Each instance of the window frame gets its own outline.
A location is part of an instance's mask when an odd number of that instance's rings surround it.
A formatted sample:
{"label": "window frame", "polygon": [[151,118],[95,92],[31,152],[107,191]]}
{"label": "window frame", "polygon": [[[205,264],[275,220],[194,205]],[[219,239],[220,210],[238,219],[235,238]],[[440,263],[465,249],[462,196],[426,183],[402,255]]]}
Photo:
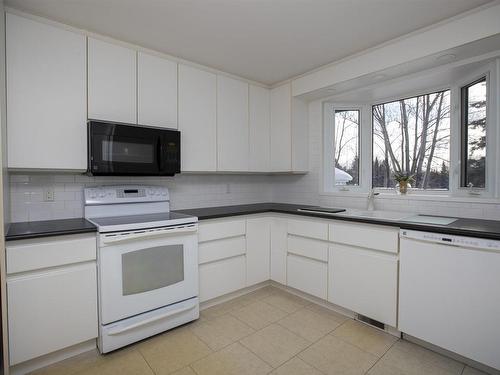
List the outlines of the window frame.
{"label": "window frame", "polygon": [[[371,146],[367,152],[366,143],[370,138],[370,134],[367,134],[367,118],[367,106],[358,104],[342,104],[325,102],[323,108],[323,133],[322,171],[321,194],[328,194],[341,192],[345,194],[349,192],[354,193],[363,193],[368,191],[367,186],[367,179],[371,177],[371,173],[368,173],[366,166],[366,158],[364,154],[371,154]],[[350,110],[355,111],[359,111],[359,129],[358,136],[359,158],[359,172],[358,185],[349,185],[339,186],[335,185],[334,171],[335,163],[333,162],[335,153],[335,111],[348,111]]]}
{"label": "window frame", "polygon": [[469,89],[473,86],[484,81],[486,84],[486,127],[485,131],[486,135],[486,145],[485,168],[485,178],[484,187],[475,187],[476,190],[485,190],[488,186],[488,169],[489,165],[488,154],[488,147],[489,110],[489,80],[487,75],[483,75],[483,76],[460,87],[460,135],[460,171],[459,188],[468,188],[467,179],[468,143],[468,133],[469,129],[468,118]]}
{"label": "window frame", "polygon": [[[480,200],[485,202],[496,202],[500,197],[500,174],[495,172],[500,166],[500,160],[496,160],[500,153],[495,150],[500,147],[500,116],[500,58],[495,58],[468,72],[467,76],[461,78],[447,85],[430,86],[425,89],[410,89],[404,93],[393,96],[388,95],[369,102],[365,101],[343,103],[335,100],[335,96],[330,97],[321,102],[322,119],[323,149],[321,155],[319,195],[324,196],[346,196],[358,197],[365,196],[372,188],[372,165],[373,151],[372,118],[371,109],[373,105],[394,101],[407,97],[413,97],[446,90],[450,90],[450,163],[449,190],[445,191],[435,190],[410,190],[406,196],[397,196],[392,189],[382,188],[373,189],[381,194],[380,199],[389,199],[399,198],[415,200],[441,200],[448,197],[451,201],[472,202]],[[461,101],[460,88],[484,76],[487,76],[487,116],[488,120],[486,146],[487,150],[486,159],[486,188],[471,191],[467,188],[460,187],[461,141]],[[350,186],[346,189],[330,188],[327,183],[326,173],[329,169],[328,158],[329,126],[332,122],[334,108],[341,109],[362,109],[361,114],[360,185],[356,187]]]}
{"label": "window frame", "polygon": [[[495,173],[496,169],[499,164],[497,160],[497,145],[500,145],[498,126],[499,126],[497,113],[500,109],[500,100],[499,93],[496,87],[498,84],[498,76],[497,69],[500,69],[500,60],[497,60],[482,66],[464,77],[454,85],[455,103],[456,104],[454,125],[456,136],[451,139],[455,141],[454,149],[455,153],[454,158],[453,180],[454,184],[453,195],[458,197],[471,196],[477,198],[488,198],[499,197],[500,189],[500,177]],[[487,120],[486,135],[485,188],[472,188],[462,186],[462,153],[463,149],[462,128],[462,100],[461,89],[478,81],[484,77],[486,78],[487,88]],[[496,123],[496,127],[491,125]],[[491,99],[495,98],[496,102]]]}
{"label": "window frame", "polygon": [[[431,189],[409,188],[408,191],[415,195],[450,195],[452,190],[452,182],[451,178],[452,172],[452,149],[453,129],[452,121],[453,103],[453,89],[449,86],[443,87],[441,86],[437,88],[433,88],[413,94],[394,98],[389,98],[374,102],[370,105],[371,127],[371,145],[370,164],[373,168],[373,141],[374,143],[373,134],[373,107],[387,104],[397,102],[397,101],[411,99],[423,96],[449,91],[450,109],[450,113],[449,118],[450,126],[449,167],[449,176],[448,189]],[[370,179],[370,188],[380,193],[385,193],[395,191],[397,191],[397,187],[393,188],[379,187],[373,187],[373,170],[371,170]]]}

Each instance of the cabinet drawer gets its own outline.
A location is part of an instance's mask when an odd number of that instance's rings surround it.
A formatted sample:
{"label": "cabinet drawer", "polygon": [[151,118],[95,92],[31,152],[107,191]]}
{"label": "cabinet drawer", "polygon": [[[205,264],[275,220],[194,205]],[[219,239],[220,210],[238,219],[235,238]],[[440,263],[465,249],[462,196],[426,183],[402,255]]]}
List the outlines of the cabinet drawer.
{"label": "cabinet drawer", "polygon": [[41,239],[17,241],[11,245],[7,245],[7,273],[10,274],[74,263],[88,261],[96,259],[96,239],[95,235],[69,235],[71,236],[51,237]]}
{"label": "cabinet drawer", "polygon": [[235,237],[203,243],[199,244],[199,264],[202,264],[211,262],[240,255],[245,254],[246,248],[245,236],[241,236],[239,237]]}
{"label": "cabinet drawer", "polygon": [[327,263],[289,254],[287,257],[287,285],[304,292],[326,300],[327,296],[327,278],[328,268]]}
{"label": "cabinet drawer", "polygon": [[397,296],[398,264],[397,255],[383,254],[344,245],[334,245],[330,247],[329,276],[329,301],[336,304],[392,326],[396,328]]}
{"label": "cabinet drawer", "polygon": [[245,235],[246,231],[246,220],[235,220],[233,221],[225,221],[203,222],[199,223],[198,238],[199,242],[203,242],[215,240],[224,238],[235,237]]}
{"label": "cabinet drawer", "polygon": [[288,233],[299,236],[313,238],[323,240],[328,240],[328,223],[310,221],[304,220],[295,220],[291,219],[293,220],[288,220]]}
{"label": "cabinet drawer", "polygon": [[328,260],[328,244],[320,241],[299,237],[288,235],[288,253],[290,253],[314,259],[325,262],[329,261]]}
{"label": "cabinet drawer", "polygon": [[360,247],[393,253],[397,253],[399,246],[399,229],[376,225],[368,224],[357,224],[335,223],[329,225],[329,237],[330,241]]}
{"label": "cabinet drawer", "polygon": [[8,306],[9,345],[10,366],[95,338],[98,334],[97,311],[97,292],[96,263],[73,265],[58,269],[32,273],[25,275],[8,277],[7,282]]}
{"label": "cabinet drawer", "polygon": [[200,265],[199,270],[199,284],[200,282],[199,297],[201,302],[209,300],[237,290],[245,287],[246,281],[245,270],[246,272],[245,256],[240,256]]}

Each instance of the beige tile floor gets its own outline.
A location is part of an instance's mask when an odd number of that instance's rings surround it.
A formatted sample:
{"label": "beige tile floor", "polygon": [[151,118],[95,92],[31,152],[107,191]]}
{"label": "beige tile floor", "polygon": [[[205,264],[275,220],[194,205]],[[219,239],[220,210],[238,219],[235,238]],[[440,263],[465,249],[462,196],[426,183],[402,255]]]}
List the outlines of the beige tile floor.
{"label": "beige tile floor", "polygon": [[203,311],[199,320],[104,356],[92,351],[37,371],[35,374],[72,375],[140,375],[145,374],[172,375],[258,375],[262,374],[285,375],[365,374],[376,375],[478,375],[482,373],[461,363],[353,320],[274,287],[266,287],[259,290]]}

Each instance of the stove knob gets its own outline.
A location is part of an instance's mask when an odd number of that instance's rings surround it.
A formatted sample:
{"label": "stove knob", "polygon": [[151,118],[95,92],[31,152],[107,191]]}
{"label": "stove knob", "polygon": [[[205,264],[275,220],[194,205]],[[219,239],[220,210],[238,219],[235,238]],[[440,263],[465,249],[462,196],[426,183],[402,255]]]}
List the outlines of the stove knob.
{"label": "stove knob", "polygon": [[167,191],[166,190],[162,190],[162,196],[166,196],[167,195]]}
{"label": "stove knob", "polygon": [[96,192],[94,191],[96,190],[92,190],[89,192],[89,196],[91,199],[95,199],[97,196]]}
{"label": "stove knob", "polygon": [[102,198],[106,196],[105,191],[104,192],[103,190],[99,192],[99,197],[101,197]]}

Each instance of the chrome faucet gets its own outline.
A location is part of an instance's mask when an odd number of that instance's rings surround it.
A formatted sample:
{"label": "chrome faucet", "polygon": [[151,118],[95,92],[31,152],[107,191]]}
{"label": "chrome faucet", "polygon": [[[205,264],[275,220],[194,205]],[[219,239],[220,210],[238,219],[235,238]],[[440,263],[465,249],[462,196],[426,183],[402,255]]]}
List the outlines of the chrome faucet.
{"label": "chrome faucet", "polygon": [[371,189],[369,193],[367,198],[368,198],[367,210],[369,211],[373,211],[375,209],[374,204],[374,200],[375,196],[379,195],[381,193],[375,192],[375,189]]}

